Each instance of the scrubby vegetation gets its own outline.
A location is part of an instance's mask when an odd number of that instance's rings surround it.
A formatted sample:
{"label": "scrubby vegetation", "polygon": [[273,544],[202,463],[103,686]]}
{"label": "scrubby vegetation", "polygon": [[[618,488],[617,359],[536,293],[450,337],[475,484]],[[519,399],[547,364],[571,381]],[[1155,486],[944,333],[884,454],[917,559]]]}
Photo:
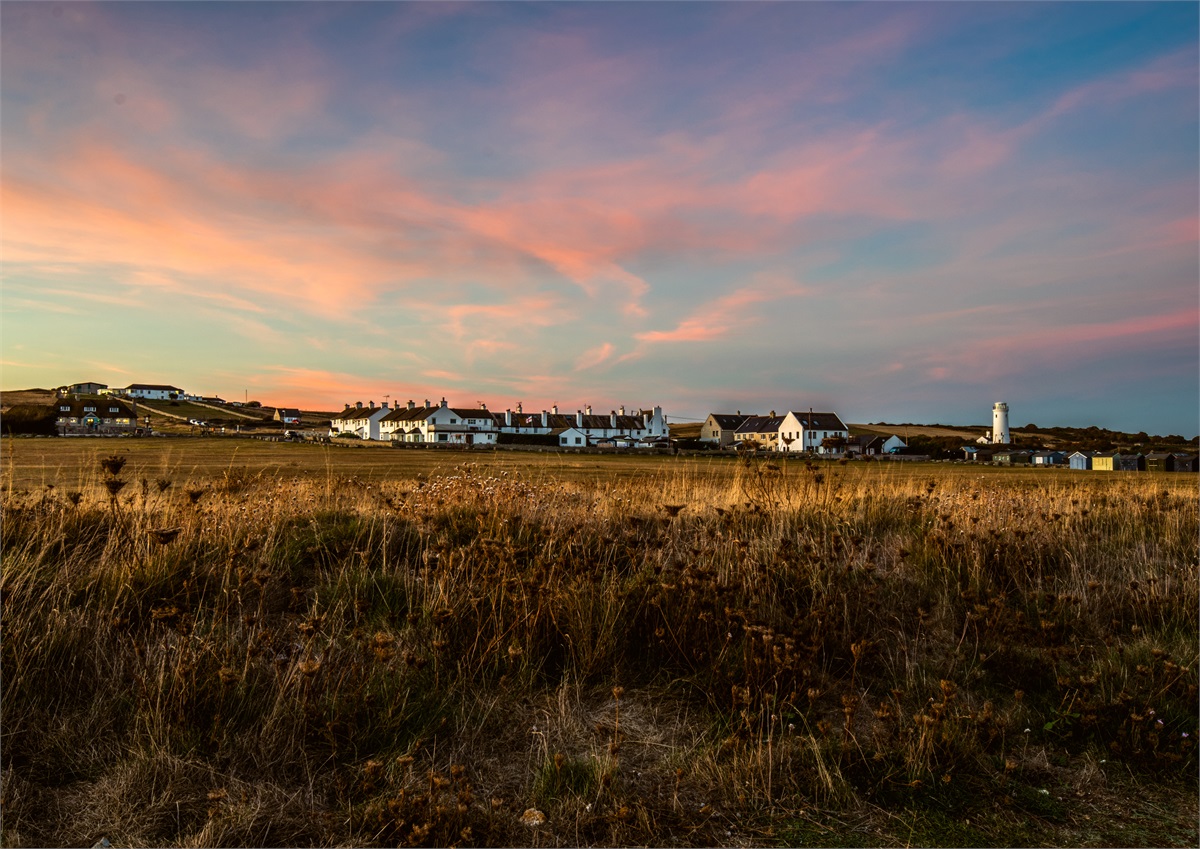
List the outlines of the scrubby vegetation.
{"label": "scrubby vegetation", "polygon": [[[6,845],[262,845],[803,845],[1196,844],[1197,496],[1191,477],[893,476],[878,464],[817,466],[742,459],[721,476],[680,470],[647,478],[569,482],[468,464],[421,480],[295,479],[231,467],[209,481],[178,480],[105,456],[82,485],[3,493],[3,839]],[[1161,819],[1151,832],[1115,832],[1131,823],[1106,817],[1117,804],[1138,811],[1126,788],[1141,787]]]}

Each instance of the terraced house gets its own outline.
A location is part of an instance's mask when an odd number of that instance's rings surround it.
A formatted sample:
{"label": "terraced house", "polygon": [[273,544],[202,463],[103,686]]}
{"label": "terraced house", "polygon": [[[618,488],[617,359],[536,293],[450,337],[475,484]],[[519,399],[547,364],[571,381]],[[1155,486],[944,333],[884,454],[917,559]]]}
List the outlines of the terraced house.
{"label": "terraced house", "polygon": [[376,440],[380,439],[380,420],[390,412],[386,402],[379,408],[375,407],[374,401],[370,401],[366,407],[362,402],[356,402],[355,406],[347,405],[343,411],[331,420],[330,436],[348,435],[363,439]]}
{"label": "terraced house", "polygon": [[779,450],[780,427],[785,417],[777,416],[774,410],[768,416],[750,416],[734,431],[734,441],[740,448],[762,450]]}
{"label": "terraced house", "polygon": [[332,422],[331,435],[354,433],[364,438],[398,442],[473,445],[494,445],[501,435],[522,436],[557,437],[557,444],[566,447],[586,447],[603,444],[638,447],[661,444],[670,435],[660,406],[628,415],[623,407],[606,415],[593,415],[589,406],[573,415],[560,414],[557,407],[537,413],[525,413],[520,404],[515,412],[510,409],[501,414],[492,412],[481,402],[477,408],[450,408],[444,397],[439,405],[433,407],[427,399],[422,407],[411,401],[384,413],[378,417],[376,432],[362,423],[374,409],[373,405],[349,407]]}

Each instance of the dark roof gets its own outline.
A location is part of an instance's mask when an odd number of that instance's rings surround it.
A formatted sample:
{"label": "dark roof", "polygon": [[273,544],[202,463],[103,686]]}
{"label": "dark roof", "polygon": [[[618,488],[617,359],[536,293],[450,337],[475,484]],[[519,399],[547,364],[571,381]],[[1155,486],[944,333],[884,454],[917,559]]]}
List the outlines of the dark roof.
{"label": "dark roof", "polygon": [[397,407],[393,409],[385,416],[380,420],[391,422],[413,422],[425,420],[428,416],[434,412],[437,408],[426,408],[423,406],[418,406],[411,409],[404,407]]}
{"label": "dark roof", "polygon": [[456,414],[460,418],[493,419],[493,414],[485,408],[464,409],[458,408],[449,408],[451,412]]}
{"label": "dark roof", "polygon": [[742,434],[757,433],[776,433],[786,416],[750,416],[736,429],[736,433]]}
{"label": "dark roof", "polygon": [[135,384],[131,384],[123,389],[126,391],[136,390],[163,391],[183,393],[183,390],[177,387],[169,385]]}
{"label": "dark roof", "polygon": [[277,408],[276,413],[281,416],[285,416],[297,417],[301,416],[301,411],[297,408]]}
{"label": "dark roof", "polygon": [[549,435],[560,435],[564,433],[569,430],[574,430],[579,431],[579,429],[573,425],[554,428],[550,430]]}
{"label": "dark roof", "polygon": [[334,420],[347,420],[368,419],[376,412],[385,408],[364,406],[363,408],[348,407],[340,414],[334,416]]}
{"label": "dark roof", "polygon": [[[577,414],[547,413],[547,427],[551,429],[570,428],[593,429],[612,429],[612,415],[583,414],[583,425],[577,424]],[[513,413],[513,427],[542,427],[541,413]],[[617,429],[628,431],[645,429],[645,422],[641,416],[631,415],[617,415]],[[503,426],[505,414],[494,414],[499,425]]]}
{"label": "dark roof", "polygon": [[748,419],[752,417],[751,415],[741,414],[726,414],[712,413],[709,418],[713,419],[716,425],[722,429],[731,429],[735,430]]}
{"label": "dark roof", "polygon": [[801,425],[809,429],[830,430],[849,430],[837,414],[830,412],[818,412],[790,411],[791,415],[800,421]]}

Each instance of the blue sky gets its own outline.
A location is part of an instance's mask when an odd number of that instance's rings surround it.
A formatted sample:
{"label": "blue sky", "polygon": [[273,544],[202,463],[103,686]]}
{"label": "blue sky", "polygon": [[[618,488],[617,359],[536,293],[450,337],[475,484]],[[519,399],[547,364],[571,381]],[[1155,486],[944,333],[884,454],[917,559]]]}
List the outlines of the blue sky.
{"label": "blue sky", "polygon": [[680,419],[714,411],[829,408],[851,421],[987,423],[993,401],[1007,400],[1015,423],[1109,427],[1193,436],[1200,430],[1198,6],[1179,3],[574,3],[5,3],[0,8],[0,168],[3,190],[3,389],[79,381],[173,383],[191,391],[331,410],[356,400],[440,398],[495,408],[661,406]]}

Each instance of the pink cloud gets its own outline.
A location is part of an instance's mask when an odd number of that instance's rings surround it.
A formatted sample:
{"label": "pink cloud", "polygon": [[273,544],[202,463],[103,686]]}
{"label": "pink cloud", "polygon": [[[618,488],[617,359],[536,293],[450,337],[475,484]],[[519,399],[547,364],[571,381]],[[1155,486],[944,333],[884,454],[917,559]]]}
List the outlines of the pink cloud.
{"label": "pink cloud", "polygon": [[768,279],[719,297],[698,309],[669,331],[648,331],[635,334],[635,338],[644,343],[667,343],[707,341],[724,337],[734,329],[753,321],[752,317],[747,316],[748,308],[761,303],[810,294],[810,289],[783,279],[772,280]]}
{"label": "pink cloud", "polygon": [[1200,311],[1193,308],[1157,314],[1119,319],[1018,330],[1002,335],[982,335],[957,343],[944,342],[937,353],[930,353],[921,358],[926,373],[935,379],[950,378],[978,383],[996,380],[1033,369],[1060,369],[1067,365],[1088,361],[1100,355],[1129,351],[1146,355],[1148,351],[1185,345],[1194,348],[1200,335]]}
{"label": "pink cloud", "polygon": [[390,396],[390,403],[401,403],[401,398],[419,398],[429,390],[416,384],[377,379],[365,379],[360,375],[343,372],[280,365],[267,367],[266,373],[248,378],[253,393],[262,396],[258,400],[278,406],[299,406],[306,409],[342,410],[342,404],[373,400],[382,405],[385,394]]}
{"label": "pink cloud", "polygon": [[577,372],[593,368],[602,364],[610,359],[614,351],[614,347],[611,343],[605,342],[600,345],[590,348],[585,351],[577,358],[574,368]]}

